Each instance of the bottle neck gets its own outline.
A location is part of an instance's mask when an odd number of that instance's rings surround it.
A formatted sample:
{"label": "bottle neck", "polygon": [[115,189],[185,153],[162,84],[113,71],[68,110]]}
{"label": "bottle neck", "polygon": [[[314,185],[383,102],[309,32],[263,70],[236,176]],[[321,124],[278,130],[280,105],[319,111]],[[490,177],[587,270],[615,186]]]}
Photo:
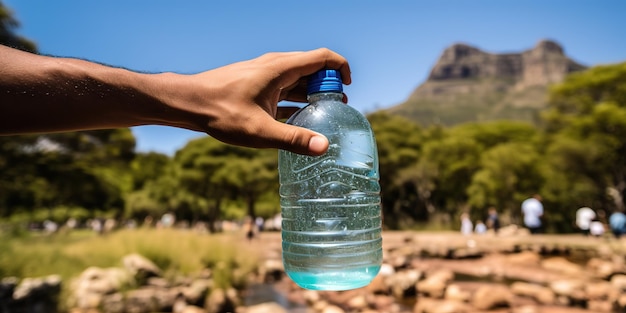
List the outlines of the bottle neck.
{"label": "bottle neck", "polygon": [[343,93],[339,92],[319,92],[317,93],[309,94],[307,97],[309,103],[311,103],[321,101],[337,101],[341,102],[343,98]]}

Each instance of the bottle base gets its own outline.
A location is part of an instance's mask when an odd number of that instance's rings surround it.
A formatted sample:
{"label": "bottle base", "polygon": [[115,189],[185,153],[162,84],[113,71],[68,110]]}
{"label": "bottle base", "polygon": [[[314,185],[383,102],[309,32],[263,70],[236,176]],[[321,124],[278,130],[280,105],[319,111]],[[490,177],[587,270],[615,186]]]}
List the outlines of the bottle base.
{"label": "bottle base", "polygon": [[323,290],[332,291],[349,290],[363,287],[368,285],[378,273],[380,266],[373,266],[364,268],[345,270],[327,271],[315,273],[316,272],[293,272],[287,271],[287,275],[300,287],[311,290]]}

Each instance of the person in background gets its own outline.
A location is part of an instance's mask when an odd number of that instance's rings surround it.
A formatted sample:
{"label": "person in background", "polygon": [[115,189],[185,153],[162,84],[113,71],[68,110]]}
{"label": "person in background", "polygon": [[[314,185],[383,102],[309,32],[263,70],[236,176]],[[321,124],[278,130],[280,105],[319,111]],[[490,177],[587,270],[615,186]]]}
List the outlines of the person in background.
{"label": "person in background", "polygon": [[500,222],[497,211],[495,207],[490,207],[488,210],[488,216],[486,221],[486,225],[488,229],[493,230],[495,234],[497,234],[500,227]]}
{"label": "person in background", "polygon": [[479,221],[476,221],[476,225],[474,231],[477,234],[485,234],[487,231],[487,227],[481,220],[477,220]]}
{"label": "person in background", "polygon": [[580,231],[584,235],[590,235],[590,226],[592,221],[596,218],[596,214],[591,208],[587,207],[580,207],[576,212],[575,224]]}
{"label": "person in background", "polygon": [[462,213],[461,218],[461,230],[460,230],[463,235],[471,235],[473,231],[473,224],[469,217],[469,214],[467,213]]}
{"label": "person in background", "polygon": [[306,81],[308,76],[324,68],[335,69],[340,71],[344,85],[352,83],[348,61],[337,53],[325,48],[302,52],[267,53],[257,58],[190,75],[171,73],[147,74],[78,59],[38,55],[0,45],[0,135],[9,135],[116,128],[144,125],[163,125],[203,132],[225,143],[255,148],[275,148],[306,155],[321,155],[328,150],[328,139],[317,132],[277,121],[293,114],[299,107],[277,107],[278,101],[306,102]]}
{"label": "person in background", "polygon": [[544,213],[544,208],[541,202],[542,199],[540,195],[536,194],[531,197],[527,199],[522,202],[521,207],[524,218],[524,224],[529,230],[531,234],[537,234],[542,232],[542,217]]}
{"label": "person in background", "polygon": [[626,216],[623,212],[623,210],[617,210],[610,215],[609,220],[609,226],[615,238],[621,238],[622,235],[626,234]]}
{"label": "person in background", "polygon": [[589,228],[589,234],[592,236],[597,237],[601,237],[604,235],[605,229],[604,225],[598,218],[594,218],[590,223]]}

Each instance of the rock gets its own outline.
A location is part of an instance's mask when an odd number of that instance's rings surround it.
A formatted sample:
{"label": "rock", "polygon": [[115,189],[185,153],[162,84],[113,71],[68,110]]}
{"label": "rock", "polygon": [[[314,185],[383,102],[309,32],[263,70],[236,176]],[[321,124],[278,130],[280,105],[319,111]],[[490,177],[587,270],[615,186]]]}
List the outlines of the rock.
{"label": "rock", "polygon": [[417,270],[412,269],[398,272],[388,277],[385,281],[386,287],[387,285],[387,290],[391,290],[391,294],[397,298],[401,298],[408,297],[416,295],[416,285],[419,280],[421,276],[421,272]]}
{"label": "rock", "polygon": [[603,300],[605,301],[591,300],[587,302],[587,309],[592,312],[598,312],[596,313],[605,312],[613,312],[613,306],[610,301]]}
{"label": "rock", "polygon": [[614,288],[618,289],[618,290],[623,292],[626,291],[626,275],[622,274],[620,274],[612,276],[610,282]]}
{"label": "rock", "polygon": [[589,300],[606,300],[610,298],[616,298],[619,291],[613,288],[610,282],[602,281],[598,281],[594,282],[588,282],[584,285],[585,297]]}
{"label": "rock", "polygon": [[307,304],[311,305],[315,303],[320,300],[320,295],[318,291],[314,290],[304,290],[302,293],[302,297],[303,297]]}
{"label": "rock", "polygon": [[328,305],[320,312],[323,313],[345,313],[345,311],[339,307],[334,305]]}
{"label": "rock", "polygon": [[226,291],[218,288],[212,291],[205,301],[205,308],[208,313],[223,313],[234,312],[236,307],[238,303],[238,299],[236,297],[236,291],[230,289]]}
{"label": "rock", "polygon": [[268,303],[264,303],[247,307],[245,311],[245,313],[287,313],[287,310],[286,310],[281,306],[277,303],[273,302],[266,302]]}
{"label": "rock", "polygon": [[577,264],[573,263],[562,257],[552,257],[541,261],[541,267],[547,270],[579,277],[583,275],[583,270],[581,266]]}
{"label": "rock", "polygon": [[538,265],[540,260],[540,257],[538,253],[531,251],[523,251],[523,252],[512,254],[506,257],[506,262],[516,264],[532,266],[533,265]]}
{"label": "rock", "polygon": [[423,294],[435,298],[443,298],[446,286],[448,285],[448,283],[454,279],[454,273],[449,270],[443,269],[437,271],[430,274],[422,281],[418,281],[416,286],[418,294]]}
{"label": "rock", "polygon": [[56,275],[50,275],[50,276],[34,278],[25,278],[17,285],[17,279],[13,278],[2,279],[2,292],[3,296],[0,300],[0,312],[29,312],[38,313],[57,312],[58,308],[60,291],[62,282],[60,276]]}
{"label": "rock", "polygon": [[451,284],[447,286],[444,297],[446,300],[450,300],[460,302],[468,302],[471,298],[471,294],[469,291],[463,290],[462,290],[460,286],[456,284]]}
{"label": "rock", "polygon": [[567,279],[563,280],[557,280],[550,283],[549,287],[554,291],[557,296],[557,303],[564,305],[570,305],[583,304],[586,302],[585,293],[583,289],[585,284],[584,280],[576,279]]}
{"label": "rock", "polygon": [[365,295],[361,294],[356,296],[352,297],[346,302],[346,306],[351,310],[349,311],[361,311],[366,308],[368,307],[368,302],[366,299]]}
{"label": "rock", "polygon": [[133,280],[129,273],[119,268],[109,268],[89,267],[82,272],[73,282],[71,288],[72,292],[68,300],[69,306],[81,309],[86,309],[95,308],[99,306],[105,295],[116,293],[124,286],[130,284]]}
{"label": "rock", "polygon": [[528,297],[535,299],[538,302],[542,304],[552,304],[556,301],[556,296],[554,292],[550,288],[536,284],[527,283],[523,282],[516,282],[511,285],[511,292],[516,295]]}
{"label": "rock", "polygon": [[513,309],[512,313],[540,313],[542,312],[537,306],[533,305],[522,305],[524,306],[517,307]]}
{"label": "rock", "polygon": [[162,272],[160,268],[155,264],[151,261],[144,257],[138,254],[131,254],[124,257],[122,261],[125,267],[130,273],[134,275],[136,279],[140,282],[144,281],[151,277],[160,277]]}
{"label": "rock", "polygon": [[154,289],[148,288],[142,289],[132,290],[126,293],[125,308],[126,312],[131,313],[150,313],[159,311],[159,307],[155,293]]}
{"label": "rock", "polygon": [[50,275],[50,276],[38,278],[24,278],[21,282],[15,289],[13,293],[13,299],[18,300],[35,299],[39,298],[48,299],[56,299],[60,293],[61,289],[61,277],[58,275]]}
{"label": "rock", "polygon": [[608,279],[615,275],[624,274],[624,265],[617,262],[604,260],[597,258],[592,258],[587,262],[586,267],[588,270],[594,274],[594,276],[604,279]]}
{"label": "rock", "polygon": [[471,307],[464,303],[450,300],[443,300],[424,298],[418,298],[413,310],[413,313],[465,313],[474,312]]}
{"label": "rock", "polygon": [[207,293],[208,295],[209,290],[213,288],[213,281],[208,279],[196,279],[190,285],[186,287],[182,287],[180,291],[187,303],[197,305],[201,305],[204,303]]}
{"label": "rock", "polygon": [[393,266],[389,264],[385,263],[383,263],[379,271],[378,275],[385,277],[391,276],[392,275],[396,272]]}
{"label": "rock", "polygon": [[0,300],[11,299],[13,296],[14,291],[19,281],[17,277],[6,277],[1,279],[0,282]]}
{"label": "rock", "polygon": [[498,285],[485,285],[480,287],[474,294],[472,298],[471,303],[475,308],[482,310],[490,310],[501,307],[510,307],[512,301],[513,295],[509,289],[504,286]]}
{"label": "rock", "polygon": [[268,259],[261,265],[259,270],[260,276],[263,282],[270,283],[278,281],[283,278],[284,270],[284,266],[281,260],[275,259]]}
{"label": "rock", "polygon": [[125,313],[126,311],[124,298],[121,293],[114,293],[103,297],[101,301],[100,307],[102,312],[111,313]]}
{"label": "rock", "polygon": [[[192,305],[188,305],[184,307],[180,313],[205,313],[207,312],[203,309],[197,306]],[[280,311],[276,311],[277,313],[281,313]]]}
{"label": "rock", "polygon": [[389,312],[391,307],[395,304],[396,299],[394,297],[385,295],[376,295],[373,300],[372,306],[374,307],[376,311],[381,312]]}

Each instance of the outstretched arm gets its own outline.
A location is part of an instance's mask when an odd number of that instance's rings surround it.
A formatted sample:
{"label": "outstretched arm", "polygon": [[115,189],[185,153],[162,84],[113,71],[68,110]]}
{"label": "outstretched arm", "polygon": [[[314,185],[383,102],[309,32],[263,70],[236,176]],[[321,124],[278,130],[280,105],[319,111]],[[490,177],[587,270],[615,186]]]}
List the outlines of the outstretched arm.
{"label": "outstretched arm", "polygon": [[303,154],[316,155],[324,153],[329,145],[326,138],[312,131],[275,121],[293,113],[293,109],[276,107],[280,100],[306,102],[305,77],[323,68],[339,69],[345,84],[351,83],[349,65],[343,57],[327,49],[302,52],[269,53],[252,60],[236,63],[198,74],[186,75],[171,73],[145,74],[77,59],[40,56],[0,45],[0,135],[127,127],[141,125],[166,125],[204,132],[226,143],[259,148],[277,148]]}

